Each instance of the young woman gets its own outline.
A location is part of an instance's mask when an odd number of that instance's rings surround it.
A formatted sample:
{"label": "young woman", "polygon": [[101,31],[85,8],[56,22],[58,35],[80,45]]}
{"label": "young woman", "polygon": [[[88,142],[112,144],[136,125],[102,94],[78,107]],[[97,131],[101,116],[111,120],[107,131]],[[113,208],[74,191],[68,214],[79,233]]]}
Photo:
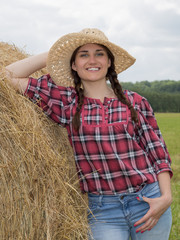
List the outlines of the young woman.
{"label": "young woman", "polygon": [[[147,240],[164,240],[168,239],[171,227],[171,211],[170,207],[172,200],[170,184],[170,179],[172,172],[170,165],[171,161],[163,139],[158,127],[151,107],[146,99],[136,93],[127,90],[123,92],[116,75],[132,65],[136,60],[120,47],[110,42],[104,34],[99,29],[85,29],[80,32],[68,34],[60,38],[52,47],[49,52],[27,58],[7,66],[7,74],[13,86],[19,91],[37,102],[49,117],[59,124],[67,129],[70,142],[73,149],[82,192],[88,194],[90,208],[88,218],[91,230],[88,239],[101,240],[126,240],[130,239]],[[46,66],[46,61],[49,74],[37,79],[28,77],[34,72]],[[111,88],[107,81],[111,82]]]}

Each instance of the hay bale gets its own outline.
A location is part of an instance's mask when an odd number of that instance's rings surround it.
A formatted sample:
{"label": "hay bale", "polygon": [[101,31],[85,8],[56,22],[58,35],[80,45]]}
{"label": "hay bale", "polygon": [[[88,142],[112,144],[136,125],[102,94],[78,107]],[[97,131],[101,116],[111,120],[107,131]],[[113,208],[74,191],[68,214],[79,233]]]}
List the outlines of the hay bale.
{"label": "hay bale", "polygon": [[[6,43],[0,43],[0,66],[1,70],[0,89],[0,190],[0,239],[19,240],[42,240],[46,239],[49,240],[66,240],[87,239],[87,229],[88,229],[86,212],[87,206],[87,201],[81,194],[79,190],[79,184],[75,167],[73,153],[70,145],[67,139],[66,131],[46,117],[39,108],[22,95],[16,93],[8,84],[2,70],[4,66],[22,58],[27,57],[25,53],[13,46]],[[44,74],[47,70],[43,70],[36,73],[36,77]]]}

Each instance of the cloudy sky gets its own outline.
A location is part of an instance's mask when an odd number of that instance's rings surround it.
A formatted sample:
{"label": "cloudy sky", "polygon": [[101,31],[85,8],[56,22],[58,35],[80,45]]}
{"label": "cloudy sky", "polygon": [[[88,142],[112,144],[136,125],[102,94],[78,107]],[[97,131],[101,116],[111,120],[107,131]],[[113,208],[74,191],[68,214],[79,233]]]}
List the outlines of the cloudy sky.
{"label": "cloudy sky", "polygon": [[150,80],[148,81],[169,79],[176,80],[180,80],[180,0],[89,0],[32,0],[28,1],[22,0],[0,0],[0,41],[7,42],[25,50],[29,54],[37,54],[48,50],[55,41],[61,36],[71,32],[76,32],[88,27],[93,27],[101,29],[107,36],[109,40],[119,45],[127,50],[132,55],[136,58],[136,63],[130,68],[119,75],[120,81],[134,81]]}

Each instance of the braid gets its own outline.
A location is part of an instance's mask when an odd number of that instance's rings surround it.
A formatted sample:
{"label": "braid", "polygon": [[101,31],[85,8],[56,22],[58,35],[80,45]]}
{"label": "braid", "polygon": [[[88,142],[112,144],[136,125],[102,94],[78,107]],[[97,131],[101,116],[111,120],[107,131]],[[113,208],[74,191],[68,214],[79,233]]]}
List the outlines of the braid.
{"label": "braid", "polygon": [[131,103],[126,97],[123,92],[122,87],[119,82],[117,78],[117,75],[115,71],[114,61],[111,62],[111,67],[109,67],[108,71],[107,76],[111,84],[111,86],[115,94],[118,98],[118,100],[125,104],[129,109],[131,113],[131,117],[133,121],[137,124],[138,122],[138,115],[136,111]]}
{"label": "braid", "polygon": [[81,87],[81,80],[78,75],[75,71],[72,71],[72,73],[74,76],[74,81],[75,89],[77,93],[78,97],[78,104],[76,110],[76,112],[73,118],[72,122],[73,128],[77,131],[79,129],[80,125],[80,114],[83,103],[84,97],[84,92],[82,88]]}

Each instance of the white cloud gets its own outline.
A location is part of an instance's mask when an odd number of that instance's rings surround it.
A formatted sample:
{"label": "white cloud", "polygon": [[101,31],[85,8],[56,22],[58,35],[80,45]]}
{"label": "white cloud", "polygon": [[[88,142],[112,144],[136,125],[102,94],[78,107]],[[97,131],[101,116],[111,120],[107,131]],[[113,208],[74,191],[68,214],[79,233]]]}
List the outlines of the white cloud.
{"label": "white cloud", "polygon": [[82,0],[33,0],[29,1],[19,0],[10,0],[8,1],[2,0],[0,11],[0,31],[1,29],[0,41],[4,41],[13,43],[20,47],[24,47],[30,53],[35,54],[43,51],[47,51],[54,42],[61,36],[70,32],[75,32],[87,27],[95,27],[103,30],[110,40],[128,50],[137,60],[134,66],[123,73],[119,78],[132,81],[144,80],[165,79],[170,78],[180,80],[179,62],[180,42],[180,1],[178,0],[115,0],[92,0],[89,2]]}
{"label": "white cloud", "polygon": [[145,0],[146,4],[153,6],[153,7],[159,11],[167,11],[172,10],[178,14],[180,14],[180,4],[179,0],[157,0],[159,1],[154,0],[148,1],[150,0]]}

